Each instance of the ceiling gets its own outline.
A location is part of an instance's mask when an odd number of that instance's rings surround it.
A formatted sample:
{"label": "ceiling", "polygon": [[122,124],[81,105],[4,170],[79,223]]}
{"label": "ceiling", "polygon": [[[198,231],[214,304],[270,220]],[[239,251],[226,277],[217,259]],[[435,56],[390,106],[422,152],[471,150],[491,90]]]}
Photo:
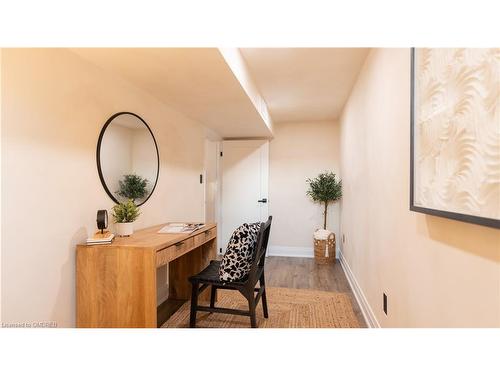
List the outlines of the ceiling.
{"label": "ceiling", "polygon": [[272,136],[270,129],[222,55],[218,48],[79,48],[71,50],[93,64],[120,76],[182,113],[211,129],[223,138],[242,137],[267,137]]}
{"label": "ceiling", "polygon": [[77,48],[71,50],[88,61],[127,80],[183,114],[199,122],[223,138],[272,137],[272,123],[332,120],[339,117],[369,50],[365,48],[245,48],[241,49],[193,48]]}
{"label": "ceiling", "polygon": [[246,62],[250,73],[259,91],[266,103],[270,114],[274,123],[289,122],[333,120],[338,118],[355,82],[359,72],[369,51],[369,48],[244,48],[240,50]]}

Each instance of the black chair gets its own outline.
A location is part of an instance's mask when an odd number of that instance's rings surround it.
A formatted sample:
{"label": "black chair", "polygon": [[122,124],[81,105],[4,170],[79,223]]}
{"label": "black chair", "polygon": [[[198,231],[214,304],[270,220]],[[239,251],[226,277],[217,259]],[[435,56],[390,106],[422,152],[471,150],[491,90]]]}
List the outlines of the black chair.
{"label": "black chair", "polygon": [[[211,261],[209,265],[198,274],[190,277],[189,280],[192,284],[192,292],[190,318],[190,327],[194,328],[196,325],[196,316],[199,311],[249,316],[252,328],[257,328],[256,317],[256,306],[262,296],[262,302],[264,317],[268,319],[268,314],[264,272],[265,258],[271,226],[272,216],[269,216],[268,222],[261,224],[257,240],[251,267],[249,274],[246,278],[240,281],[232,282],[224,282],[219,280],[219,269],[221,261]],[[249,311],[243,310],[215,307],[216,294],[218,289],[238,290],[248,301]],[[198,295],[209,286],[211,286],[211,293],[210,306],[198,306]],[[259,288],[255,287],[259,281]]]}

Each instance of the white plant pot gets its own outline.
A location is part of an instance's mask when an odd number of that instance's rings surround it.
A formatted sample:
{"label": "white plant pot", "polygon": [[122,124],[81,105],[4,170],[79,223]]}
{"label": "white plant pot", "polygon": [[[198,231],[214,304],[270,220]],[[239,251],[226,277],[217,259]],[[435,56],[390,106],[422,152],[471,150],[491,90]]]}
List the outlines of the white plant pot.
{"label": "white plant pot", "polygon": [[129,236],[133,234],[133,223],[131,222],[127,223],[115,223],[115,225],[116,235],[119,236],[123,237],[125,236]]}

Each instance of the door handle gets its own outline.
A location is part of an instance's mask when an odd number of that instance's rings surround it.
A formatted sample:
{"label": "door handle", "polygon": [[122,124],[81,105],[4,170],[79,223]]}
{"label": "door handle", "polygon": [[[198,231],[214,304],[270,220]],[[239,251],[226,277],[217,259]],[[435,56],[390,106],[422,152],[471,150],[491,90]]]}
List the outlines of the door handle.
{"label": "door handle", "polygon": [[263,199],[258,200],[259,203],[267,203],[267,198],[263,198]]}

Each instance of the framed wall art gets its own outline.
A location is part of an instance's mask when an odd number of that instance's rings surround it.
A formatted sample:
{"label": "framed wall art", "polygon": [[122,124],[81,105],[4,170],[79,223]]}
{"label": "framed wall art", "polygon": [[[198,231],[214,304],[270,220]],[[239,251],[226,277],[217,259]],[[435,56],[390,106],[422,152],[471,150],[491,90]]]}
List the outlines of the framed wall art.
{"label": "framed wall art", "polygon": [[413,48],[411,52],[411,109],[410,210],[496,228],[500,227],[500,48],[489,49]]}

